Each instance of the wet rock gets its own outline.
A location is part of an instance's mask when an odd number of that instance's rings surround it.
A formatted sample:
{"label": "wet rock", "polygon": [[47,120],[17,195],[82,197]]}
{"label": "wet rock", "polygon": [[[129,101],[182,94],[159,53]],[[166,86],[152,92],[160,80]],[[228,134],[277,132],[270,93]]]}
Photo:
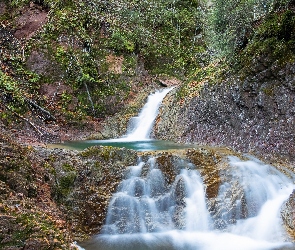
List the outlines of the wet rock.
{"label": "wet rock", "polygon": [[185,187],[185,183],[183,179],[184,178],[179,178],[175,185],[175,188],[173,193],[173,197],[177,205],[180,206],[185,207],[186,203],[185,197],[186,199],[187,195],[187,192]]}
{"label": "wet rock", "polygon": [[219,229],[223,229],[228,227],[228,225],[236,223],[238,219],[243,219],[248,218],[248,211],[243,190],[243,188],[233,179],[229,176],[224,177],[226,178],[222,178],[225,183],[222,186],[227,185],[227,188],[225,192],[221,191],[224,189],[221,185],[218,197],[212,199],[212,198],[208,200],[208,209],[212,217],[214,225],[214,228]]}
{"label": "wet rock", "polygon": [[208,198],[214,198],[217,196],[219,188],[221,181],[220,179],[218,163],[221,161],[220,157],[218,154],[214,154],[214,152],[203,148],[199,148],[201,149],[192,149],[187,151],[187,156],[192,162],[200,172],[203,179],[204,183],[206,186],[206,194]]}
{"label": "wet rock", "polygon": [[290,196],[287,201],[286,201],[282,207],[281,211],[281,215],[283,219],[285,225],[290,232],[291,234],[295,235],[295,191],[294,189],[292,193]]}
{"label": "wet rock", "polygon": [[[237,219],[247,218],[248,214],[248,210],[246,204],[245,196],[242,188],[231,174],[231,167],[226,159],[227,155],[237,155],[232,151],[225,148],[216,149],[201,147],[184,150],[179,150],[175,152],[149,152],[141,154],[142,159],[147,160],[149,156],[153,156],[153,163],[155,168],[160,168],[165,177],[167,188],[173,183],[172,190],[172,198],[175,202],[175,206],[172,219],[177,229],[185,229],[185,216],[184,211],[186,204],[186,200],[187,192],[183,178],[175,179],[182,169],[196,169],[199,171],[205,187],[207,206],[213,220],[214,227],[217,229],[224,229],[230,224],[236,223]],[[220,188],[222,183],[227,183],[227,191],[221,194]],[[147,171],[151,163],[148,163],[143,169],[143,176],[148,175]]]}
{"label": "wet rock", "polygon": [[181,204],[181,206],[177,206],[176,204],[175,209],[173,214],[172,221],[173,221],[176,228],[180,230],[185,229],[186,224],[185,217],[184,208]]}
{"label": "wet rock", "polygon": [[190,163],[186,161],[180,157],[179,156],[167,153],[168,154],[163,154],[158,156],[155,161],[157,166],[163,173],[165,177],[165,179],[168,185],[170,185],[174,182],[177,175],[180,174],[181,169],[186,169],[191,168],[193,167],[188,164]]}
{"label": "wet rock", "polygon": [[186,204],[187,191],[185,185],[183,178],[180,178],[176,181],[172,196],[176,203],[172,219],[177,229],[184,229],[186,225],[185,217],[185,213],[184,211]]}

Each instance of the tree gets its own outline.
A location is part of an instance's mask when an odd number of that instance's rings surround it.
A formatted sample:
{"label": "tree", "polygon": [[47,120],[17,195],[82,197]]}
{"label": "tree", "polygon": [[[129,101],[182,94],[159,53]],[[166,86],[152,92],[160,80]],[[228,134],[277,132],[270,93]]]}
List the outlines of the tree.
{"label": "tree", "polygon": [[209,34],[209,43],[217,55],[223,57],[229,57],[245,47],[253,30],[253,22],[259,19],[268,13],[273,10],[274,0],[266,0],[262,1],[256,0],[225,0],[227,1],[219,0],[214,0],[210,18],[211,28]]}

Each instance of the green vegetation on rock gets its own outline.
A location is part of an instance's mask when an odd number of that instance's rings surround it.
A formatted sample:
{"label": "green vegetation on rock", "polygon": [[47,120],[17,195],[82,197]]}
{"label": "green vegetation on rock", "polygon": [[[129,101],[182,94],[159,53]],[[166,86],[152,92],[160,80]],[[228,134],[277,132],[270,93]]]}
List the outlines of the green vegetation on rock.
{"label": "green vegetation on rock", "polygon": [[[2,23],[7,27],[27,32],[26,24],[20,24],[19,20],[29,15],[31,10],[36,10],[36,21],[39,17],[46,14],[46,19],[40,28],[31,34],[27,34],[26,41],[20,47],[18,55],[21,59],[19,63],[19,68],[27,68],[34,73],[28,76],[28,81],[34,84],[25,91],[36,94],[33,97],[38,99],[39,104],[51,110],[52,106],[50,101],[34,92],[33,88],[42,89],[43,85],[60,82],[69,86],[68,91],[62,92],[64,98],[67,94],[67,99],[58,100],[52,112],[59,112],[72,121],[79,120],[87,116],[102,117],[112,114],[123,108],[131,89],[137,89],[140,81],[132,79],[149,74],[158,74],[173,75],[180,77],[187,75],[190,70],[205,64],[206,59],[206,46],[202,37],[204,7],[203,3],[196,1],[177,0],[172,2],[168,0],[139,2],[133,1],[110,1],[106,2],[97,0],[87,1],[76,0],[62,1],[45,0],[41,1],[16,0],[6,2],[6,12],[2,16]],[[16,82],[20,85],[23,80],[15,77]],[[24,70],[20,75],[25,75]]]}
{"label": "green vegetation on rock", "polygon": [[294,51],[295,47],[295,14],[292,10],[287,10],[287,11],[275,13],[268,14],[265,18],[257,28],[253,36],[247,47],[241,55],[241,59],[243,64],[249,67],[254,59],[258,59],[265,58],[269,61],[269,65],[276,61],[280,64],[284,64],[287,62],[294,61],[295,57]]}

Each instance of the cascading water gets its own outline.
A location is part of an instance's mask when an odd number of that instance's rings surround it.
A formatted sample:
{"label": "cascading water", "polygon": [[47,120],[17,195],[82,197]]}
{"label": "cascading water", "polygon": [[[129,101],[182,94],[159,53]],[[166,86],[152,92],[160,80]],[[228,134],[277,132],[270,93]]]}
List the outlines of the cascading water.
{"label": "cascading water", "polygon": [[138,116],[139,117],[133,117],[130,122],[132,126],[129,126],[129,131],[126,136],[123,137],[122,140],[133,141],[141,141],[149,139],[151,137],[149,137],[151,132],[154,121],[158,113],[158,110],[162,102],[162,101],[167,94],[167,93],[173,89],[173,87],[169,88],[160,90],[149,96],[147,102],[142,109]]}
{"label": "cascading water", "polygon": [[[242,161],[234,157],[229,157],[229,175],[235,179],[231,182],[224,182],[220,187],[215,206],[223,208],[217,213],[209,213],[206,204],[205,187],[199,173],[192,164],[187,163],[177,176],[172,184],[168,185],[164,175],[155,162],[155,158],[150,158],[146,163],[142,162],[137,166],[130,167],[128,177],[120,185],[117,193],[115,193],[109,205],[106,223],[102,230],[102,234],[97,236],[84,247],[88,250],[100,249],[107,250],[111,249],[126,250],[152,249],[157,250],[167,249],[188,250],[260,250],[289,249],[294,249],[291,243],[284,242],[284,231],[281,225],[280,216],[280,208],[294,188],[291,180],[272,167],[255,160]],[[234,192],[241,192],[240,198],[233,199],[231,208],[223,207],[222,203],[235,196]],[[217,227],[219,221],[223,221],[223,228]],[[238,185],[240,189],[235,189],[233,185]]]}

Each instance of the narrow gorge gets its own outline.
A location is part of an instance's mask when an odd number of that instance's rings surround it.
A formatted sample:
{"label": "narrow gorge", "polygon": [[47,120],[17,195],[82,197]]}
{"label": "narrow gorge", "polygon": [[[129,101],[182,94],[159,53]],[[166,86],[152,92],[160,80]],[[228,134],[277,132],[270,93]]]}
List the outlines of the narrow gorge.
{"label": "narrow gorge", "polygon": [[153,250],[295,250],[295,0],[241,0],[148,0],[142,1],[114,0],[0,0],[0,250]]}

